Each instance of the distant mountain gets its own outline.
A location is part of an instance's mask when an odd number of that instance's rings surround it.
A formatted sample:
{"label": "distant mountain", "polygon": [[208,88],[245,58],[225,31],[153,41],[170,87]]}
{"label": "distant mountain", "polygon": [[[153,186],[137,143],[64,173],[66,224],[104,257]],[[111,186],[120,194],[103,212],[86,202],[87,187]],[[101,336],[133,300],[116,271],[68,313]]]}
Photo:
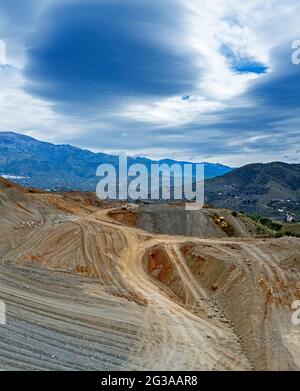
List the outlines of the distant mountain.
{"label": "distant mountain", "polygon": [[290,164],[279,162],[264,164],[250,164],[232,171],[220,177],[207,180],[205,188],[206,200],[208,203],[218,207],[224,207],[239,211],[257,214],[275,219],[283,220],[289,216],[298,220],[300,219],[300,164]]}
{"label": "distant mountain", "polygon": [[[102,153],[95,153],[69,145],[57,145],[39,141],[33,138],[12,132],[0,132],[0,176],[14,181],[24,186],[55,190],[70,190],[95,191],[98,180],[95,174],[98,166],[103,163],[111,163],[117,167],[119,157]],[[219,164],[205,163],[205,178],[211,178],[229,172],[232,168]],[[128,158],[128,164],[142,163],[149,167],[151,163],[158,163],[146,158]],[[158,162],[161,163],[165,162],[169,164],[178,163],[183,166],[184,162],[178,162],[171,160],[163,160]]]}

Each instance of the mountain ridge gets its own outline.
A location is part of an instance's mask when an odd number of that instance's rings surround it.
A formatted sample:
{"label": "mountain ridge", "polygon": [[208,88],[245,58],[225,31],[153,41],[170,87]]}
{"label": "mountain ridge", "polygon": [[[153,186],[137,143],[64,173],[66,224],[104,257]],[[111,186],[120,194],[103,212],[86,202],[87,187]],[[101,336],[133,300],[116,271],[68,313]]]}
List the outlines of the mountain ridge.
{"label": "mountain ridge", "polygon": [[[9,179],[12,179],[24,186],[56,190],[72,190],[95,191],[98,180],[96,176],[96,170],[100,163],[108,163],[118,166],[118,156],[100,152],[96,153],[67,144],[55,144],[43,141],[36,140],[35,138],[13,132],[5,131],[7,132],[0,132],[0,175],[5,176]],[[205,166],[206,178],[212,177],[229,172],[232,168],[224,165],[211,163],[203,163]],[[139,163],[145,164],[148,168],[153,163],[178,163],[182,165],[187,162],[176,161],[169,159],[164,159],[157,161],[142,157],[128,157],[128,164]]]}
{"label": "mountain ridge", "polygon": [[275,219],[284,219],[288,216],[293,217],[298,221],[300,217],[300,164],[291,164],[277,161],[269,163],[254,163],[241,167],[223,175],[206,181],[206,201],[211,204],[217,207],[227,207],[232,209],[249,213],[253,213]]}

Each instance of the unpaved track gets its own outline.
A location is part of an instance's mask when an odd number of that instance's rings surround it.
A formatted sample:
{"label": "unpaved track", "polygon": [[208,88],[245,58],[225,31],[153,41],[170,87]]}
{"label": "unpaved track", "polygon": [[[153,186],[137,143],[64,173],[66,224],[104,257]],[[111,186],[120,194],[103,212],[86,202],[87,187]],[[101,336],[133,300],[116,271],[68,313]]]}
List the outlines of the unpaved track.
{"label": "unpaved track", "polygon": [[[258,369],[300,369],[300,364],[295,353],[299,352],[299,334],[292,328],[289,309],[290,299],[296,297],[285,273],[279,266],[276,256],[271,256],[262,241],[251,239],[203,239],[151,234],[135,228],[122,225],[108,217],[109,210],[103,210],[90,214],[81,213],[60,223],[43,224],[39,229],[32,229],[20,243],[15,243],[3,256],[0,265],[0,298],[7,303],[7,325],[0,327],[0,369],[17,369],[114,370],[118,369],[149,370],[235,370]],[[241,308],[243,315],[235,315],[240,310],[228,303],[227,292],[231,279],[236,282],[235,275],[246,276],[254,281],[252,293],[260,297],[264,289],[257,280],[262,279],[268,283],[274,283],[275,289],[285,296],[285,301],[278,304],[262,303],[262,312],[268,316],[260,324],[262,330],[255,345],[252,333],[257,323],[245,328],[239,324],[254,309]],[[181,250],[182,245],[190,242],[209,257],[218,256],[218,262],[225,263],[228,257],[232,257],[229,274],[221,273],[217,282],[213,284],[205,279],[209,275],[209,266],[198,270],[194,263],[190,265]],[[147,257],[154,247],[165,252],[171,278],[160,279],[149,273]],[[279,318],[280,324],[276,333],[278,347],[273,347],[268,339],[273,337],[269,330]],[[251,260],[251,265],[245,267],[244,260],[248,256]],[[162,262],[158,271],[162,273],[166,267]],[[221,296],[224,288],[224,302]],[[231,297],[232,303],[238,298]]]}

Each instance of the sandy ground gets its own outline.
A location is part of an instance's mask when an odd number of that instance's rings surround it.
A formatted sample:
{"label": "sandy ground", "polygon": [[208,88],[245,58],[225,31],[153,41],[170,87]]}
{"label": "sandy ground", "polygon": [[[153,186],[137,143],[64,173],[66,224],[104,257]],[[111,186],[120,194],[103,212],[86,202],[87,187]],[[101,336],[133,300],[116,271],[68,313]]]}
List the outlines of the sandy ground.
{"label": "sandy ground", "polygon": [[[95,370],[218,370],[283,369],[300,370],[300,329],[291,322],[293,300],[300,299],[299,270],[300,240],[296,239],[265,240],[250,238],[191,238],[182,236],[156,235],[115,221],[108,215],[110,210],[78,205],[59,197],[34,194],[18,200],[23,212],[14,213],[14,220],[2,219],[0,238],[1,257],[0,266],[0,297],[7,304],[7,324],[0,327],[0,369]],[[40,204],[33,220],[31,208],[37,200]]]}

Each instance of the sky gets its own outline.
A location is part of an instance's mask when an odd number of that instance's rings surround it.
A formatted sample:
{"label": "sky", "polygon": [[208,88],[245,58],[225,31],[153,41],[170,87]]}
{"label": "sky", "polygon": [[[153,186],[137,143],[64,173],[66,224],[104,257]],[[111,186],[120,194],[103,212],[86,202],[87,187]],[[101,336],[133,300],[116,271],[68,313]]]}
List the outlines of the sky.
{"label": "sky", "polygon": [[237,0],[24,0],[0,0],[0,131],[14,131],[46,141],[70,144],[90,150],[116,154],[195,161],[216,162],[233,166],[239,166],[254,162],[285,161],[291,163],[300,163],[300,65],[294,64],[291,59],[295,50],[291,44],[300,38],[300,2],[293,0],[253,0],[245,2]]}

